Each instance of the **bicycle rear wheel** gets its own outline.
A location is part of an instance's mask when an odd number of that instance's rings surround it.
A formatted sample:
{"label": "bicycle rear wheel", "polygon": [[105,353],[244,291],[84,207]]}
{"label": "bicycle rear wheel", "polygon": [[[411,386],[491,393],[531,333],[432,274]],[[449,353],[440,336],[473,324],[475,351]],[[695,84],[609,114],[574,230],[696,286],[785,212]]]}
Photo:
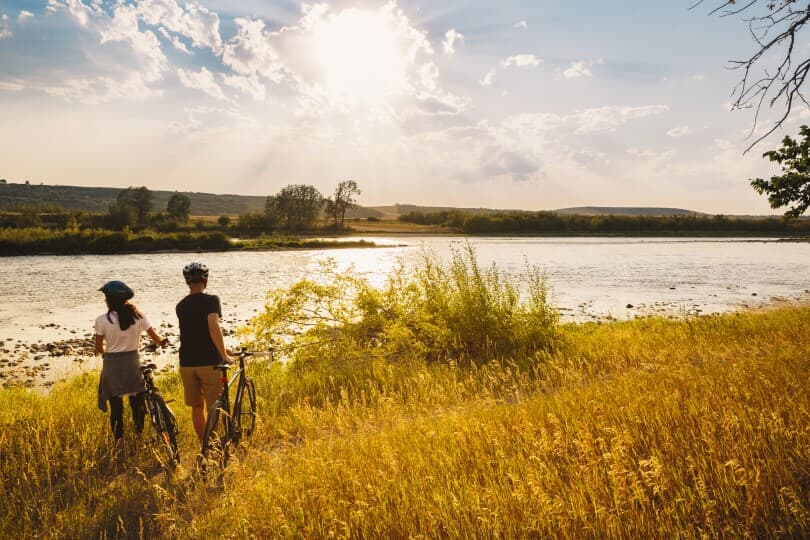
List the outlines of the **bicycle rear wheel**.
{"label": "bicycle rear wheel", "polygon": [[160,449],[161,454],[166,458],[165,464],[174,469],[178,463],[180,458],[178,449],[177,438],[178,429],[175,418],[167,404],[160,394],[155,393],[147,397],[148,406],[153,426],[153,441]]}
{"label": "bicycle rear wheel", "polygon": [[253,433],[255,429],[256,419],[256,395],[254,381],[246,377],[244,387],[241,387],[236,397],[234,407],[234,421],[237,432],[240,438],[249,438]]}
{"label": "bicycle rear wheel", "polygon": [[231,418],[225,409],[221,401],[217,401],[211,409],[206,421],[201,452],[204,463],[217,463],[223,466],[227,463],[229,449],[230,439],[232,435],[232,423]]}

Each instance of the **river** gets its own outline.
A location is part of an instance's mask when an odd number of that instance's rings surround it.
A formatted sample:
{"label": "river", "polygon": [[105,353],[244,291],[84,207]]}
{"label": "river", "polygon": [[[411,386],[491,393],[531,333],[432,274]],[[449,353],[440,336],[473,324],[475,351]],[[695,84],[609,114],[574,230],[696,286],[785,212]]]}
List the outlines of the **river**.
{"label": "river", "polygon": [[[23,382],[34,385],[75,371],[76,357],[56,359],[29,349],[54,341],[89,337],[95,317],[104,310],[103,296],[96,290],[109,279],[124,279],[136,292],[135,301],[156,328],[172,335],[176,322],[173,305],[187,292],[180,271],[188,261],[201,260],[211,268],[209,291],[221,297],[226,328],[242,325],[262,307],[268,289],[287,286],[304,277],[318,277],[321,263],[331,257],[341,269],[352,267],[375,284],[382,284],[397,263],[414,264],[426,249],[446,258],[452,247],[468,242],[475,248],[481,266],[495,263],[508,273],[521,273],[526,263],[540,266],[546,273],[554,304],[559,308],[563,321],[622,319],[654,314],[677,316],[716,313],[809,297],[810,243],[778,242],[770,239],[686,238],[563,238],[485,237],[459,238],[443,237],[374,237],[365,238],[387,248],[357,249],[179,254],[142,254],[107,256],[40,256],[3,258],[0,273],[0,372],[48,363],[48,367],[25,374]],[[174,356],[165,354],[158,359],[169,364]],[[96,365],[90,360],[83,368]]]}

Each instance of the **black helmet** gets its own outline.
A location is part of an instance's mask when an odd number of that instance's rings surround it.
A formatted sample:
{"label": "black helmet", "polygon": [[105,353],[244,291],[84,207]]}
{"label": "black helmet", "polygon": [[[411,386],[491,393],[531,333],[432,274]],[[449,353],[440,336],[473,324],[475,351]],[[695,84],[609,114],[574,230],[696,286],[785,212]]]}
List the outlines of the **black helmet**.
{"label": "black helmet", "polygon": [[193,262],[186,265],[183,270],[184,277],[187,283],[191,283],[207,281],[209,273],[209,269],[205,264],[197,262]]}
{"label": "black helmet", "polygon": [[112,280],[104,284],[99,290],[104,293],[107,297],[118,299],[125,301],[131,299],[134,295],[134,291],[122,281]]}

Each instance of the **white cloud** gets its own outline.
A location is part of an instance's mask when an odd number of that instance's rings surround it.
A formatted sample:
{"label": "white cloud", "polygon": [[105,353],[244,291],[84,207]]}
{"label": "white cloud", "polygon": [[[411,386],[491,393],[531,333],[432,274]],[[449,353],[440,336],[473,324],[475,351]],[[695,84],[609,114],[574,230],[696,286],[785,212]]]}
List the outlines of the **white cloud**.
{"label": "white cloud", "polygon": [[88,6],[80,0],[48,0],[46,10],[51,13],[55,13],[63,10],[67,12],[83,27],[87,27],[92,14],[100,12],[100,8]]}
{"label": "white cloud", "polygon": [[25,89],[25,85],[23,81],[19,80],[8,80],[4,81],[0,80],[0,91],[5,91],[16,92],[21,91]]}
{"label": "white cloud", "polygon": [[18,23],[22,24],[28,19],[33,17],[35,15],[31,12],[26,10],[21,10],[18,16]]}
{"label": "white cloud", "polygon": [[566,126],[574,127],[574,134],[581,134],[599,132],[611,132],[631,121],[668,112],[669,107],[665,105],[650,105],[646,106],[609,106],[579,110],[575,110],[567,114],[544,113],[524,114],[511,117],[504,123],[511,129],[528,133],[556,129]]}
{"label": "white cloud", "polygon": [[536,162],[529,158],[516,152],[510,151],[503,151],[483,163],[481,169],[484,175],[490,177],[510,176],[513,181],[520,182],[525,182],[530,180],[539,171],[539,167]]}
{"label": "white cloud", "polygon": [[481,86],[488,87],[492,85],[497,71],[493,69],[486,73],[482,79],[478,82]]}
{"label": "white cloud", "polygon": [[235,73],[245,76],[262,76],[279,83],[284,77],[284,70],[278,53],[271,42],[274,35],[266,31],[264,21],[257,19],[237,18],[235,20],[238,30],[236,35],[225,43],[222,58],[224,64],[232,69]]}
{"label": "white cloud", "polygon": [[215,81],[213,73],[203,66],[199,72],[188,71],[181,68],[177,70],[178,77],[182,85],[188,88],[197,89],[214,98],[223,101],[229,101],[222,89]]}
{"label": "white cloud", "polygon": [[76,102],[91,105],[95,105],[123,99],[132,99],[141,100],[161,95],[163,91],[151,89],[139,74],[135,73],[123,80],[119,80],[108,77],[70,79],[59,84],[41,87],[41,89],[50,95],[60,97],[69,102]]}
{"label": "white cloud", "polygon": [[522,20],[514,24],[514,28],[523,29],[529,28],[528,27],[528,23],[526,22],[528,21]]}
{"label": "white cloud", "polygon": [[688,126],[680,126],[669,129],[666,133],[669,136],[673,138],[680,138],[693,133],[693,130]]}
{"label": "white cloud", "polygon": [[705,75],[700,73],[699,73],[691,76],[691,79],[697,81],[702,81],[705,79]]}
{"label": "white cloud", "polygon": [[105,21],[99,28],[102,44],[109,42],[127,42],[142,61],[142,71],[145,81],[152,82],[162,79],[164,73],[168,68],[168,61],[161,49],[159,40],[151,30],[140,31],[138,23],[138,13],[135,7],[130,5],[118,5],[115,9],[112,18]]}
{"label": "white cloud", "polygon": [[501,62],[501,66],[505,68],[516,67],[520,68],[525,67],[530,67],[534,68],[543,63],[543,60],[532,54],[520,54],[509,57]]}
{"label": "white cloud", "polygon": [[258,101],[264,101],[266,98],[266,87],[255,77],[248,77],[237,75],[224,75],[223,80],[224,84],[230,87],[234,88]]}
{"label": "white cloud", "polygon": [[171,35],[165,27],[161,27],[157,30],[164,38],[171,42],[175,49],[179,50],[184,53],[189,55],[193,54],[188,49],[184,43],[175,35]]}
{"label": "white cloud", "polygon": [[584,61],[575,61],[563,72],[563,76],[568,79],[578,78],[585,77],[592,77],[592,73],[588,67],[587,63]]}
{"label": "white cloud", "polygon": [[197,48],[208,47],[216,53],[221,52],[222,42],[219,30],[219,18],[217,14],[210,11],[196,2],[188,2],[181,8],[175,0],[139,0],[137,9],[139,16],[149,25],[165,27],[169,31],[178,34],[191,40],[192,46]]}
{"label": "white cloud", "polygon": [[10,29],[8,24],[9,18],[7,14],[2,14],[0,17],[0,39],[7,38],[11,37],[13,35]]}
{"label": "white cloud", "polygon": [[444,40],[442,44],[444,55],[452,55],[455,53],[455,49],[456,43],[463,43],[464,39],[463,34],[459,33],[455,29],[451,29],[446,32]]}

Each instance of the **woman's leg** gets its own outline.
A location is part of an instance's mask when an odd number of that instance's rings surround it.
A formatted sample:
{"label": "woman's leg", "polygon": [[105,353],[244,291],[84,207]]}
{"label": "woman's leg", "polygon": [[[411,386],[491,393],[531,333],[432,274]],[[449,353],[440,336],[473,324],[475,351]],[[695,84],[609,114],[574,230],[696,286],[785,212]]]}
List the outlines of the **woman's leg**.
{"label": "woman's leg", "polygon": [[132,409],[132,415],[136,433],[142,433],[144,427],[145,413],[145,392],[143,392],[129,397],[129,402]]}
{"label": "woman's leg", "polygon": [[117,396],[109,398],[110,410],[110,423],[115,439],[119,439],[123,437],[123,402],[122,398]]}

